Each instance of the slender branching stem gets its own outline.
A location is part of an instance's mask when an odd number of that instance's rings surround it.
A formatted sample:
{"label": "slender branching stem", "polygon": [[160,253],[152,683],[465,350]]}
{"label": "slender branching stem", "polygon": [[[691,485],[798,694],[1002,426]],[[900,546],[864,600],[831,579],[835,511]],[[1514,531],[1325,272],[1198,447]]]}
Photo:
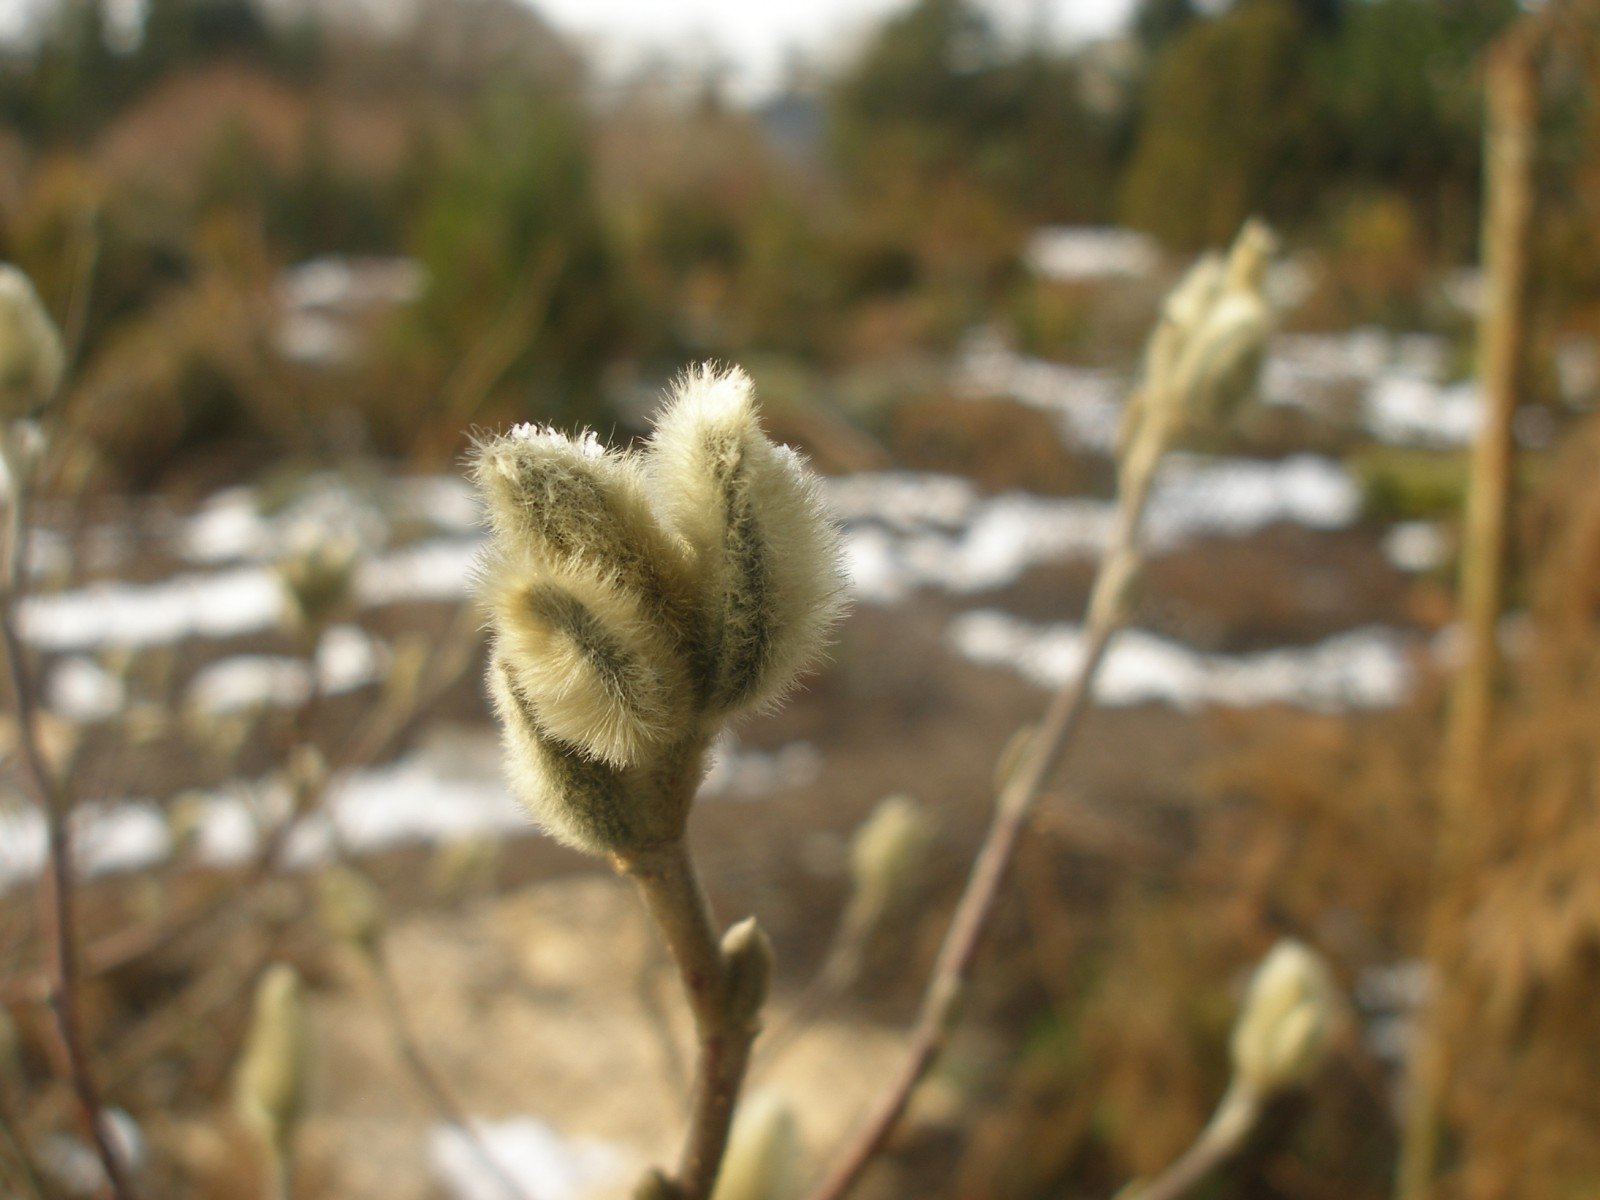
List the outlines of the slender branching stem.
{"label": "slender branching stem", "polygon": [[1118,585],[1114,577],[1137,551],[1138,531],[1167,431],[1163,428],[1144,435],[1136,445],[1125,471],[1112,543],[1098,570],[1082,668],[1054,697],[1015,770],[1001,784],[993,816],[944,939],[917,1014],[901,1064],[809,1199],[840,1200],[849,1193],[873,1158],[881,1151],[907,1108],[915,1090],[944,1048],[986,927],[1017,846],[1044,787],[1070,745],[1092,703],[1094,681],[1124,616],[1122,603],[1101,603],[1102,588]]}
{"label": "slender branching stem", "polygon": [[498,1160],[478,1129],[471,1123],[453,1093],[434,1069],[414,1031],[393,969],[380,935],[377,942],[363,957],[369,966],[397,1052],[423,1097],[437,1113],[458,1130],[482,1165],[496,1180],[508,1196],[521,1200],[531,1200],[529,1192]]}
{"label": "slender branching stem", "polygon": [[1180,1200],[1239,1152],[1256,1126],[1260,1112],[1260,1102],[1253,1096],[1240,1088],[1232,1088],[1225,1096],[1212,1119],[1188,1149],[1161,1174],[1149,1182],[1134,1186],[1126,1200]]}
{"label": "slender branching stem", "polygon": [[39,740],[35,689],[16,626],[16,612],[27,586],[27,477],[18,456],[6,456],[11,478],[10,529],[0,590],[0,639],[17,731],[17,742],[25,783],[46,823],[47,866],[41,887],[41,908],[50,982],[49,997],[62,1063],[82,1120],[115,1200],[134,1200],[136,1193],[112,1142],[80,1021],[70,812],[72,799],[66,781],[50,768]]}
{"label": "slender branching stem", "polygon": [[716,924],[685,840],[680,839],[651,849],[613,856],[616,867],[633,880],[667,944],[677,968],[695,1023],[699,1045],[690,1106],[690,1120],[672,1187],[680,1200],[705,1200],[712,1192],[727,1144],[736,1102],[758,1028],[754,1022],[730,1011],[728,979]]}
{"label": "slender branching stem", "polygon": [[1001,791],[992,820],[941,948],[911,1033],[909,1045],[900,1066],[851,1141],[812,1195],[811,1200],[836,1200],[848,1194],[870,1161],[882,1148],[904,1112],[916,1088],[943,1049],[983,934],[1014,852],[1042,786],[1078,728],[1087,709],[1093,678],[1110,644],[1113,626],[1091,631],[1084,668],[1075,682],[1057,694],[1023,763]]}

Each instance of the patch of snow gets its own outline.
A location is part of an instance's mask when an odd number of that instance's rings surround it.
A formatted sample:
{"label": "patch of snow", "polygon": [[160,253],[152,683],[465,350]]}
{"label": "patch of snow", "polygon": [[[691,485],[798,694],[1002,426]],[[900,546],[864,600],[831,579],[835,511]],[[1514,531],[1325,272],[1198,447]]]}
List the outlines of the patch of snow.
{"label": "patch of snow", "polygon": [[1449,539],[1439,523],[1424,520],[1398,522],[1386,531],[1382,540],[1382,551],[1387,560],[1398,569],[1413,573],[1424,573],[1438,569],[1447,559],[1449,551]]}
{"label": "patch of snow", "polygon": [[1480,425],[1482,405],[1481,391],[1474,382],[1444,385],[1410,374],[1397,373],[1379,378],[1368,391],[1365,404],[1365,422],[1370,431],[1381,440],[1392,444],[1448,448],[1469,443]]}
{"label": "patch of snow", "polygon": [[1054,362],[1017,353],[990,331],[973,336],[961,354],[958,369],[958,384],[963,393],[976,399],[998,395],[1051,414],[1056,420],[1064,445],[1109,454],[1114,449],[1128,386],[1127,377],[1117,372]]}
{"label": "patch of snow", "polygon": [[[857,597],[869,603],[893,604],[922,587],[970,594],[1006,586],[1036,563],[1097,556],[1107,547],[1115,519],[1114,502],[1080,498],[1046,498],[1020,493],[981,498],[966,480],[888,473],[857,476],[830,484],[830,500],[848,486],[844,504],[846,569]],[[1345,470],[1330,459],[1307,455],[1280,460],[1210,460],[1188,455],[1170,455],[1159,471],[1147,518],[1148,537],[1155,549],[1168,549],[1201,535],[1243,535],[1283,520],[1325,529],[1343,528],[1356,518],[1360,501],[1358,489]],[[941,504],[928,506],[934,519],[918,523],[916,499],[923,495],[939,497]],[[891,518],[882,525],[873,519],[879,497]]]}
{"label": "patch of snow", "polygon": [[74,722],[87,723],[105,721],[120,712],[126,703],[126,689],[123,682],[90,657],[78,655],[63,659],[52,668],[46,683],[46,703],[52,711]]}
{"label": "patch of snow", "polygon": [[[1327,710],[1394,706],[1407,696],[1412,676],[1407,639],[1390,629],[1370,628],[1343,634],[1306,648],[1287,648],[1235,656],[1203,654],[1143,631],[1125,631],[1115,640],[1095,684],[1095,699],[1115,707],[1161,701],[1187,711],[1209,704],[1240,707],[1280,703]],[[976,663],[1010,668],[1036,684],[1053,689],[1064,685],[1082,669],[1085,648],[1083,628],[1068,624],[1037,625],[994,610],[980,610],[955,618],[949,638],[960,653]]]}
{"label": "patch of snow", "polygon": [[771,752],[741,749],[735,739],[729,736],[714,747],[712,765],[698,793],[706,797],[725,796],[742,799],[760,798],[774,793],[804,789],[815,783],[821,774],[823,759],[816,747],[806,742],[792,742]]}
{"label": "patch of snow", "polygon": [[[87,1141],[75,1134],[54,1131],[41,1138],[39,1146],[40,1167],[70,1195],[97,1195],[106,1187],[105,1173],[97,1154]],[[127,1112],[119,1108],[106,1108],[103,1114],[105,1135],[121,1162],[136,1171],[143,1163],[146,1155],[144,1138],[137,1123]]]}
{"label": "patch of snow", "polygon": [[141,647],[176,643],[193,636],[223,638],[256,632],[278,622],[284,600],[275,575],[262,567],[243,567],[207,574],[183,574],[154,584],[96,583],[72,591],[28,596],[18,615],[21,634],[29,643],[43,650],[63,652],[111,646]]}
{"label": "patch of snow", "polygon": [[482,534],[470,537],[438,538],[416,543],[362,563],[356,575],[355,587],[358,598],[369,606],[405,601],[462,599],[466,596],[484,540]]}
{"label": "patch of snow", "polygon": [[[302,659],[285,656],[241,655],[216,660],[197,671],[187,690],[187,704],[199,711],[216,714],[244,711],[261,707],[298,707],[310,698],[313,682],[311,669]],[[328,629],[316,651],[317,684],[326,695],[347,692],[381,680],[387,665],[385,649],[359,627],[346,624]]]}
{"label": "patch of snow", "polygon": [[[472,1129],[494,1162],[533,1200],[579,1200],[620,1179],[631,1158],[617,1145],[592,1139],[565,1137],[536,1117],[523,1116],[497,1121],[471,1120]],[[481,1160],[476,1148],[459,1127],[440,1123],[428,1131],[428,1157],[433,1176],[453,1200],[520,1200]]]}
{"label": "patch of snow", "polygon": [[1078,283],[1117,279],[1137,279],[1149,276],[1160,265],[1161,255],[1156,242],[1147,235],[1123,228],[1100,226],[1052,226],[1039,229],[1030,236],[1023,252],[1024,264],[1036,275],[1053,281]]}
{"label": "patch of snow", "polygon": [[375,498],[367,497],[336,476],[326,475],[307,481],[298,497],[278,511],[263,513],[257,491],[249,487],[228,488],[211,496],[181,527],[178,537],[179,550],[187,560],[199,563],[271,562],[321,540],[346,539],[362,547],[382,546],[389,536],[389,525]]}

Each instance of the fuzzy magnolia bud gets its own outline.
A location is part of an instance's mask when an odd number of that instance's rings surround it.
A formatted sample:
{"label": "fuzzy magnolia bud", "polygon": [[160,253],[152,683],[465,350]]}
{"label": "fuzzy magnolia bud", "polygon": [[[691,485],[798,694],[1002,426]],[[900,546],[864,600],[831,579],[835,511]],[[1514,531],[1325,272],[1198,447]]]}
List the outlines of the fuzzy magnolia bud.
{"label": "fuzzy magnolia bud", "polygon": [[1272,314],[1262,289],[1266,266],[1276,241],[1265,225],[1253,220],[1245,224],[1229,253],[1221,284],[1204,311],[1192,325],[1180,358],[1172,366],[1171,388],[1180,396],[1189,421],[1213,425],[1227,419],[1254,388],[1272,325]]}
{"label": "fuzzy magnolia bud", "polygon": [[796,1122],[788,1103],[769,1093],[758,1093],[748,1098],[739,1108],[712,1200],[789,1200],[799,1194],[801,1179],[800,1149]]}
{"label": "fuzzy magnolia bud", "polygon": [[286,600],[286,618],[293,629],[309,636],[321,632],[344,611],[350,600],[358,557],[356,544],[346,537],[319,540],[277,564],[277,572]]}
{"label": "fuzzy magnolia bud", "polygon": [[732,926],[724,936],[721,948],[725,985],[725,1010],[730,1020],[742,1026],[753,1025],[769,992],[774,963],[773,951],[769,939],[751,916]]}
{"label": "fuzzy magnolia bud", "polygon": [[1236,1084],[1250,1094],[1263,1098],[1306,1083],[1324,1061],[1330,1044],[1338,1001],[1336,989],[1327,966],[1312,950],[1294,939],[1280,941],[1256,970],[1232,1036],[1231,1051]]}
{"label": "fuzzy magnolia bud", "polygon": [[13,265],[0,264],[0,419],[9,420],[26,416],[44,405],[59,387],[64,372],[65,358],[60,334],[27,276]]}
{"label": "fuzzy magnolia bud", "polygon": [[841,601],[837,534],[820,507],[814,483],[795,455],[768,442],[759,428],[747,376],[702,368],[681,382],[646,451],[622,453],[605,450],[591,433],[577,439],[527,425],[478,445],[474,473],[494,536],[478,580],[495,635],[489,685],[502,727],[512,785],[537,820],[556,837],[587,851],[625,853],[680,837],[711,737],[733,712],[778,696],[816,656]]}
{"label": "fuzzy magnolia bud", "polygon": [[924,865],[931,840],[931,831],[924,809],[910,796],[896,795],[884,799],[855,833],[850,845],[850,861],[854,888],[851,901],[852,920],[862,926],[878,921],[912,891]]}
{"label": "fuzzy magnolia bud", "polygon": [[252,1021],[236,1078],[236,1106],[241,1118],[279,1158],[285,1156],[296,1128],[306,1109],[310,1056],[310,1038],[301,982],[293,967],[278,962],[265,970],[257,987]]}
{"label": "fuzzy magnolia bud", "polygon": [[352,868],[336,866],[324,872],[318,880],[317,889],[318,912],[324,927],[329,935],[368,956],[375,953],[382,931],[382,903],[376,889],[366,877]]}
{"label": "fuzzy magnolia bud", "polygon": [[1126,413],[1118,445],[1125,476],[1150,471],[1156,459],[1185,425],[1214,424],[1226,419],[1253,388],[1272,326],[1272,314],[1262,289],[1265,268],[1274,246],[1273,236],[1262,223],[1253,220],[1245,224],[1226,259],[1212,253],[1201,257],[1164,300],[1160,319],[1145,349],[1142,384]]}
{"label": "fuzzy magnolia bud", "polygon": [[711,712],[728,712],[778,697],[820,653],[843,604],[839,537],[825,513],[814,478],[794,451],[770,443],[760,427],[750,378],[737,368],[719,373],[707,364],[690,372],[680,381],[652,436],[649,466],[658,494],[664,498],[672,526],[686,539],[709,603],[707,699]]}

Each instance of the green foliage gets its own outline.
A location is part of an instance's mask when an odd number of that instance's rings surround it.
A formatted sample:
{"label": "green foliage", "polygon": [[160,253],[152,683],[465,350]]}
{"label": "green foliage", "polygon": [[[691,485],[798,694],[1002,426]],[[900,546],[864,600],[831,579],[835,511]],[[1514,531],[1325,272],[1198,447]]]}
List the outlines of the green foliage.
{"label": "green foliage", "polygon": [[425,268],[430,282],[418,316],[416,333],[428,344],[445,352],[466,353],[489,340],[508,312],[526,311],[526,337],[508,351],[504,378],[523,390],[518,414],[565,420],[592,415],[598,371],[619,344],[621,307],[616,272],[602,229],[584,123],[565,101],[523,86],[493,92],[482,105],[471,129],[423,198],[408,239]]}
{"label": "green foliage", "polygon": [[1288,0],[1245,0],[1220,18],[1193,25],[1158,61],[1135,149],[1122,184],[1121,209],[1126,222],[1185,248],[1225,242],[1252,212],[1276,221],[1307,211],[1327,163],[1326,139],[1317,120],[1317,103],[1307,72],[1311,47],[1308,23]]}

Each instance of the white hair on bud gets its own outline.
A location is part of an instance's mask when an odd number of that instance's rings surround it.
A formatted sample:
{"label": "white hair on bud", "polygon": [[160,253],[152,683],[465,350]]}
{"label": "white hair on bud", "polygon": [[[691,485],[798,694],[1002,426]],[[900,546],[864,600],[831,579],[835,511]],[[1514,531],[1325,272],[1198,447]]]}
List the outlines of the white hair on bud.
{"label": "white hair on bud", "polygon": [[475,446],[473,476],[483,497],[492,532],[502,553],[544,562],[634,591],[645,610],[671,627],[676,636],[687,635],[690,590],[682,548],[664,531],[652,512],[637,459],[602,448],[592,431],[574,439],[543,426],[521,425],[508,435],[488,438]]}
{"label": "white hair on bud", "polygon": [[689,545],[708,615],[706,674],[708,710],[715,715],[779,698],[819,656],[844,603],[839,536],[804,461],[791,449],[774,445],[760,428],[751,381],[742,370],[704,364],[687,372],[678,382],[650,438],[649,471],[671,527]]}
{"label": "white hair on bud", "polygon": [[680,838],[703,769],[705,750],[720,724],[738,711],[777,698],[819,654],[843,601],[839,539],[800,456],[767,440],[757,420],[750,381],[743,372],[702,366],[680,380],[644,454],[608,451],[591,432],[575,438],[535,424],[478,442],[472,467],[494,536],[478,567],[477,585],[494,633],[489,688],[500,721],[512,788],[535,820],[556,838],[587,851],[625,853]]}
{"label": "white hair on bud", "polygon": [[65,355],[60,334],[26,274],[12,264],[0,264],[0,419],[12,419],[26,416],[46,403],[59,388],[65,369]]}
{"label": "white hair on bud", "polygon": [[1331,1042],[1338,1005],[1337,991],[1327,966],[1315,952],[1297,940],[1285,939],[1276,944],[1254,973],[1230,1045],[1236,1084],[1263,1098],[1307,1082],[1324,1061]]}
{"label": "white hair on bud", "polygon": [[495,627],[497,648],[548,733],[618,768],[637,765],[651,749],[682,737],[694,724],[692,680],[675,637],[645,611],[641,598],[592,573],[563,571],[530,559],[501,556],[483,568],[482,590]]}
{"label": "white hair on bud", "polygon": [[515,795],[538,825],[561,842],[593,854],[641,849],[681,837],[696,787],[703,773],[705,739],[693,734],[659,750],[639,765],[621,769],[589,756],[542,728],[539,715],[503,655],[494,657],[489,670],[490,692],[501,728],[509,779]]}

